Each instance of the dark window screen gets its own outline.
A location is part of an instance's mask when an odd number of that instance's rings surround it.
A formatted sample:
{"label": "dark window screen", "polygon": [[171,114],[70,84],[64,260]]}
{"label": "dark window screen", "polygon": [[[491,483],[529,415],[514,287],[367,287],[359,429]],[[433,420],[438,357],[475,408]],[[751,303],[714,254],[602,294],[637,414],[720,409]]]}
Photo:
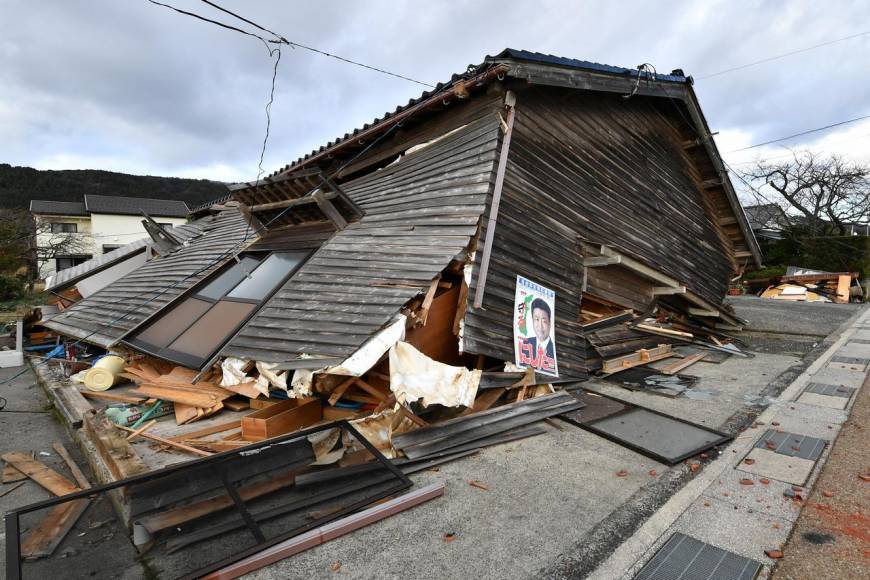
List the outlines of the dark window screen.
{"label": "dark window screen", "polygon": [[271,293],[277,284],[282,280],[306,258],[309,253],[296,252],[292,253],[273,253],[265,260],[253,272],[250,278],[245,279],[227,295],[229,298],[261,300]]}
{"label": "dark window screen", "polygon": [[189,298],[172,308],[171,315],[163,316],[135,336],[137,340],[159,347],[165,347],[194,322],[211,307],[211,303],[193,298]]}
{"label": "dark window screen", "polygon": [[244,321],[257,305],[255,304],[227,301],[220,301],[215,305],[193,325],[182,334],[168,347],[172,350],[201,358],[206,358],[223,343],[226,338],[233,332],[238,325]]}
{"label": "dark window screen", "polygon": [[260,261],[259,257],[251,256],[246,256],[229,268],[196,292],[198,295],[215,300],[222,298],[226,293],[246,278],[246,273],[252,272],[256,268]]}

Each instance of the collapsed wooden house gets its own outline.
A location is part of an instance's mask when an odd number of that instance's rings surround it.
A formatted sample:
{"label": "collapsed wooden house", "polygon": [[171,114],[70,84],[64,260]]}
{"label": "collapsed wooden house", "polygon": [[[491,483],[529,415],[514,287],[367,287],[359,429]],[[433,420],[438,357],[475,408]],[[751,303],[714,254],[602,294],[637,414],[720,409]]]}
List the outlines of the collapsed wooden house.
{"label": "collapsed wooden house", "polygon": [[[480,355],[503,361],[514,360],[513,310],[517,275],[555,291],[555,337],[561,377],[582,378],[590,371],[582,328],[583,312],[599,312],[597,305],[646,311],[654,301],[722,328],[740,323],[722,304],[729,280],[749,261],[760,262],[759,252],[698,105],[690,79],[678,71],[663,75],[508,49],[377,120],[316,150],[258,183],[239,184],[230,189],[241,210],[224,209],[219,217],[235,234],[204,235],[169,256],[146,265],[47,322],[49,328],[107,347],[123,342],[127,346],[199,369],[225,356],[275,363],[282,369],[325,369],[342,363],[403,310],[413,318],[449,291],[455,301],[440,336],[426,336],[426,344],[438,341],[439,356]],[[248,303],[218,299],[209,317],[224,326],[205,326],[172,347],[158,326],[161,313],[178,323],[180,311],[194,321],[207,306],[194,296],[196,283],[234,259],[240,250],[254,262],[265,253],[284,256],[284,269]],[[209,347],[190,352],[201,336],[210,336]],[[235,252],[216,264],[209,262],[235,246]],[[135,307],[134,312],[115,321],[120,311]]]}
{"label": "collapsed wooden house", "polygon": [[[153,232],[146,258],[115,279],[117,262],[142,253],[144,245],[119,250],[117,257],[84,265],[52,289],[59,293],[90,278],[102,286],[43,322],[50,330],[125,356],[124,376],[138,384],[102,392],[72,390],[86,408],[80,418],[96,471],[107,482],[118,482],[190,457],[236,450],[336,419],[348,418],[369,445],[405,469],[474,452],[474,448],[540,433],[531,423],[584,406],[568,393],[553,393],[552,383],[580,381],[593,372],[611,373],[670,355],[666,342],[709,332],[711,349],[725,349],[715,336],[742,323],[723,303],[730,279],[750,261],[760,264],[759,251],[697,103],[690,78],[679,71],[663,75],[508,49],[363,127],[341,137],[259,181],[230,186],[230,197],[197,212],[194,220],[171,235]],[[305,446],[304,476],[330,478],[321,468],[359,469],[361,446],[343,448],[333,436]],[[82,397],[143,407],[134,424],[94,412]],[[128,526],[139,509],[168,509],[159,502],[145,506],[131,491],[114,499]],[[171,511],[191,520],[211,511],[180,496]],[[144,422],[168,400],[176,422]],[[277,490],[272,483],[246,481],[252,496]],[[662,371],[671,375],[705,355],[694,354]],[[669,326],[647,324],[652,313]],[[168,448],[188,454],[182,458],[161,452]]]}

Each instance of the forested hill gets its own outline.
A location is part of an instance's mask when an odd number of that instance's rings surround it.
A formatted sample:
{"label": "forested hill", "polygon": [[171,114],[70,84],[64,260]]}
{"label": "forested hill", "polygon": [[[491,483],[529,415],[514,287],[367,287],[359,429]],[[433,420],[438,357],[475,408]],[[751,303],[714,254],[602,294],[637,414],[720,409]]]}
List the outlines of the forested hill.
{"label": "forested hill", "polygon": [[191,207],[225,195],[228,191],[224,184],[203,179],[189,179],[170,177],[139,176],[100,170],[38,170],[28,167],[21,167],[0,163],[0,208],[28,208],[31,199],[58,201],[82,201],[84,194],[137,197],[179,200],[185,201]]}

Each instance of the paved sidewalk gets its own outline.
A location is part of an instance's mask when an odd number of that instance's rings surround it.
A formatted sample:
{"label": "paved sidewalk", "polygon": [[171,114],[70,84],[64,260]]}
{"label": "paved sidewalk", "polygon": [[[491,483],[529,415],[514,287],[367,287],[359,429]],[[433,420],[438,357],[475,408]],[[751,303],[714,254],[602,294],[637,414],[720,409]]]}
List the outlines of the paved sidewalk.
{"label": "paved sidewalk", "polygon": [[870,502],[870,443],[868,439],[868,426],[870,422],[870,389],[864,383],[851,410],[850,418],[843,426],[828,459],[800,516],[784,551],[784,557],[776,566],[773,577],[779,580],[800,580],[809,578],[870,579],[870,512],[867,507]]}
{"label": "paved sidewalk", "polygon": [[[778,561],[767,555],[782,550],[821,471],[831,452],[831,445],[847,420],[858,391],[864,383],[870,363],[870,313],[869,309],[818,359],[781,394],[749,429],[745,431],[691,482],[674,496],[627,541],[622,544],[589,578],[605,580],[634,578],[672,537],[679,533],[719,549],[724,562],[725,552],[746,558],[762,567],[760,578],[768,577]],[[672,544],[651,564],[651,568],[661,565],[662,555],[672,548]]]}

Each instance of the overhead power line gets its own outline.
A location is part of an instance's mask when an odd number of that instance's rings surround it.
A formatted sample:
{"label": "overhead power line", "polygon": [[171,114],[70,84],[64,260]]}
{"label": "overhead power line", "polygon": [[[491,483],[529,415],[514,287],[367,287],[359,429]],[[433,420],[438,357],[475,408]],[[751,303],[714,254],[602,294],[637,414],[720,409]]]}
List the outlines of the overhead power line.
{"label": "overhead power line", "polygon": [[755,144],[742,148],[730,151],[727,153],[734,153],[752,149],[788,140],[797,137],[818,132],[870,118],[870,115],[865,115],[863,116],[812,129],[804,131],[787,136]]}
{"label": "overhead power line", "polygon": [[275,38],[266,38],[258,34],[191,12],[154,0],[147,0],[153,4],[161,6],[182,14],[234,31],[256,38],[267,44],[281,44],[305,50],[349,64],[431,88],[435,88],[434,84],[425,82],[380,68],[312,47],[289,40],[282,35],[272,31],[213,2],[206,0],[200,0],[210,6],[273,36]]}
{"label": "overhead power line", "polygon": [[868,35],[870,35],[870,31],[867,31],[855,34],[814,45],[763,59],[726,69],[707,75],[697,77],[697,81],[711,78],[769,62],[787,57],[848,40]]}

